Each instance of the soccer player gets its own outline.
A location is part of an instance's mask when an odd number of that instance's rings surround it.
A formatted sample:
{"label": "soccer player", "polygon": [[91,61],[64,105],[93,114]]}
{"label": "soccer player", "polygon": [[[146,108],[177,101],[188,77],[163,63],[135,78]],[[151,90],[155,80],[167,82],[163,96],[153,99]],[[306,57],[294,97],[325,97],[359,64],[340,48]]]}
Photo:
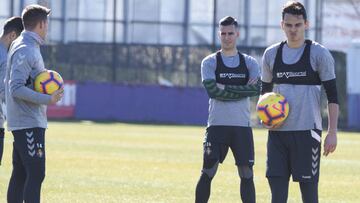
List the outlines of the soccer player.
{"label": "soccer player", "polygon": [[27,202],[36,203],[40,202],[40,195],[41,187],[45,174],[45,129],[47,128],[46,105],[55,103],[61,99],[63,95],[63,89],[58,90],[51,95],[42,94],[33,90],[35,76],[45,70],[44,63],[40,51],[40,45],[44,44],[44,41],[47,34],[49,9],[38,5],[30,5],[25,7],[22,13],[22,19],[25,31],[12,43],[9,52],[5,82],[5,91],[7,111],[7,127],[12,133],[14,138],[13,149],[13,169],[9,184],[7,196],[8,202],[13,203]]}
{"label": "soccer player", "polygon": [[291,174],[294,182],[299,182],[303,203],[318,203],[318,186],[320,166],[322,121],[320,109],[321,84],[326,91],[328,102],[328,128],[327,135],[324,141],[324,156],[335,151],[337,143],[338,100],[337,95],[335,75],[334,60],[329,51],[319,43],[305,39],[305,31],[309,26],[305,8],[300,2],[290,1],[283,6],[281,27],[286,36],[286,40],[268,47],[264,53],[261,79],[262,83],[262,94],[273,91],[282,94],[289,101],[290,112],[283,125],[277,128],[269,126],[267,149],[267,169],[266,174],[271,191],[273,203],[287,203],[289,180]]}
{"label": "soccer player", "polygon": [[245,54],[239,52],[236,47],[236,42],[240,35],[237,21],[233,17],[227,16],[220,20],[218,33],[221,43],[221,50],[204,58],[201,64],[201,72],[203,84],[209,96],[209,111],[208,124],[203,145],[203,165],[200,178],[196,187],[196,203],[201,203],[209,201],[211,182],[216,173],[219,163],[223,162],[227,154],[229,148],[232,150],[238,171],[239,177],[241,178],[240,191],[242,201],[246,203],[251,203],[255,202],[255,189],[253,179],[254,149],[252,129],[250,126],[250,96],[255,96],[259,95],[259,89],[258,80],[260,67],[254,58]]}
{"label": "soccer player", "polygon": [[4,134],[4,123],[5,117],[4,113],[2,109],[2,105],[5,101],[5,86],[3,82],[5,77],[7,60],[7,52],[9,48],[11,43],[19,36],[23,29],[22,21],[20,17],[13,17],[6,20],[4,25],[2,34],[0,38],[0,166],[1,164],[3,152]]}

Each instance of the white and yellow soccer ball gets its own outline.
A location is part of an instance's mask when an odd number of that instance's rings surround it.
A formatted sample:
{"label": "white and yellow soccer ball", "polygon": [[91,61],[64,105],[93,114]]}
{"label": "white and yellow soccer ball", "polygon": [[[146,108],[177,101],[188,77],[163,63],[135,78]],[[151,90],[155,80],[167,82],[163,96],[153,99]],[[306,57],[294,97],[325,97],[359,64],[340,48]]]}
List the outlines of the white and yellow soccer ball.
{"label": "white and yellow soccer ball", "polygon": [[60,74],[55,71],[51,70],[46,70],[37,75],[35,79],[34,87],[35,91],[45,94],[51,94],[62,87],[64,83],[62,78]]}
{"label": "white and yellow soccer ball", "polygon": [[267,126],[277,127],[281,125],[286,119],[289,113],[289,104],[286,98],[282,95],[278,93],[271,92],[267,93],[266,93],[260,97],[257,106],[257,114],[259,118],[262,122],[264,124]]}

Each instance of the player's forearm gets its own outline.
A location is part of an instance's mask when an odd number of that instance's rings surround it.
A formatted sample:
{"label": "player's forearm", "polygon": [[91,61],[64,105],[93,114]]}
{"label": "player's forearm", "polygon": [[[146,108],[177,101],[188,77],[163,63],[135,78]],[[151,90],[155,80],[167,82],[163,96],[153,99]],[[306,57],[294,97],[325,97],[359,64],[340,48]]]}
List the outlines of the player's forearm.
{"label": "player's forearm", "polygon": [[332,132],[334,132],[330,134],[336,134],[338,121],[339,108],[338,104],[338,100],[336,83],[336,79],[332,79],[327,81],[322,81],[327,97],[328,101],[328,131]]}
{"label": "player's forearm", "polygon": [[6,100],[5,99],[5,89],[0,87],[0,101]]}
{"label": "player's forearm", "polygon": [[45,105],[49,104],[51,100],[51,96],[50,95],[42,94],[30,89],[30,88],[23,86],[15,88],[10,86],[10,91],[12,96],[16,98],[30,102],[37,104],[45,104]]}
{"label": "player's forearm", "polygon": [[261,81],[261,89],[260,87],[261,91],[260,91],[261,93],[260,94],[262,95],[268,92],[272,92],[273,88],[273,83],[270,82],[270,83],[265,82]]}
{"label": "player's forearm", "polygon": [[0,79],[0,83],[1,83],[0,86],[0,101],[5,100],[5,86],[4,82],[1,82],[1,81],[5,81],[3,80],[1,80],[1,77]]}
{"label": "player's forearm", "polygon": [[334,103],[329,103],[328,106],[328,131],[336,132],[337,130],[338,122],[339,108],[338,104]]}
{"label": "player's forearm", "polygon": [[243,96],[250,97],[254,96],[258,96],[260,92],[260,84],[258,83],[259,84],[247,85],[226,85],[224,89],[230,92],[237,93]]}
{"label": "player's forearm", "polygon": [[216,99],[224,101],[237,101],[246,97],[248,97],[237,93],[231,92],[228,91],[224,89],[220,89],[217,85],[215,80],[205,80],[204,79],[203,84],[210,98]]}
{"label": "player's forearm", "polygon": [[3,100],[5,99],[5,86],[4,79],[6,72],[6,63],[1,63],[0,68],[0,99]]}

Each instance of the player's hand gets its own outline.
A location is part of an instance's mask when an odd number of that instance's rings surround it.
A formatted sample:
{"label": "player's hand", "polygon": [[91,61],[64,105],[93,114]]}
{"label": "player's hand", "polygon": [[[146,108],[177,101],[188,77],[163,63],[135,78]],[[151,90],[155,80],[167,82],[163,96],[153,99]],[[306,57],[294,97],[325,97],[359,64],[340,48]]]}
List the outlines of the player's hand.
{"label": "player's hand", "polygon": [[259,78],[250,78],[247,84],[249,85],[253,85],[257,84]]}
{"label": "player's hand", "polygon": [[328,131],[328,133],[325,139],[324,144],[324,151],[323,155],[326,156],[331,153],[332,153],[336,150],[337,142],[337,135],[336,131]]}
{"label": "player's hand", "polygon": [[64,93],[64,89],[63,87],[57,90],[52,94],[51,95],[51,99],[50,104],[54,104],[62,99]]}

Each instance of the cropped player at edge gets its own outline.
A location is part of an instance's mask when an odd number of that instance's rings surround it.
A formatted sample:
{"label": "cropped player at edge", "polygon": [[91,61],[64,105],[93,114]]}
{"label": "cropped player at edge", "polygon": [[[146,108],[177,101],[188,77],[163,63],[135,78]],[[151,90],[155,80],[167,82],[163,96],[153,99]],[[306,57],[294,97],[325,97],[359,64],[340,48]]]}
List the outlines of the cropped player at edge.
{"label": "cropped player at edge", "polygon": [[329,51],[323,46],[315,41],[305,40],[305,31],[309,26],[305,8],[300,2],[290,1],[283,6],[281,27],[286,36],[286,40],[269,47],[264,51],[262,69],[262,94],[273,91],[282,94],[287,100],[291,109],[287,118],[277,129],[273,126],[266,126],[269,128],[267,150],[267,169],[266,173],[271,191],[273,203],[286,203],[288,196],[289,179],[291,175],[293,180],[299,182],[303,203],[318,203],[318,186],[320,167],[322,120],[320,110],[321,84],[325,89],[328,101],[328,128],[327,135],[324,141],[324,156],[335,151],[337,143],[338,100],[337,95],[335,75],[334,60]]}
{"label": "cropped player at edge", "polygon": [[0,38],[0,93],[0,104],[1,102],[0,109],[0,166],[1,164],[3,152],[4,132],[4,126],[5,116],[2,107],[3,102],[5,102],[5,84],[3,83],[5,76],[6,72],[7,58],[7,53],[10,46],[13,41],[19,36],[23,29],[23,27],[21,17],[11,17],[5,21],[1,37]]}
{"label": "cropped player at edge", "polygon": [[210,194],[211,182],[215,175],[219,164],[223,162],[227,154],[229,148],[232,150],[240,179],[240,194],[241,198],[244,203],[255,203],[255,189],[253,179],[254,151],[254,146],[252,130],[250,126],[250,102],[249,97],[259,95],[259,71],[260,67],[254,58],[245,54],[239,52],[236,47],[236,42],[240,34],[237,21],[233,17],[227,16],[220,20],[219,25],[219,36],[221,43],[221,50],[204,58],[201,65],[201,72],[203,84],[209,96],[209,109],[208,124],[203,145],[203,165],[201,175],[196,187],[196,203],[203,203],[208,201]]}

